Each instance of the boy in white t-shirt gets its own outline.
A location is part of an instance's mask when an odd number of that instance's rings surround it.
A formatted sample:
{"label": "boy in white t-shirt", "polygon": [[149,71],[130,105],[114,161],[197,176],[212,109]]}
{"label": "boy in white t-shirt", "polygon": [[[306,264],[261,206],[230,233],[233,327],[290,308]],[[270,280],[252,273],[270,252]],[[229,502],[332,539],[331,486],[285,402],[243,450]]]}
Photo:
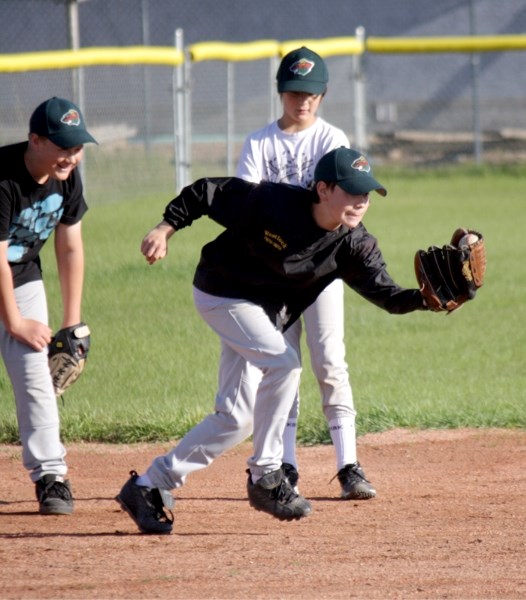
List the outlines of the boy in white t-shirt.
{"label": "boy in white t-shirt", "polygon": [[[342,146],[349,147],[349,141],[344,132],[316,115],[327,89],[328,71],[325,63],[319,55],[304,46],[288,53],[282,60],[277,73],[277,88],[282,101],[283,113],[278,120],[249,135],[244,142],[236,173],[237,177],[257,183],[263,180],[310,187],[314,178],[314,169],[320,158],[332,150]],[[341,497],[345,499],[368,499],[376,496],[376,491],[367,479],[357,459],[354,403],[345,359],[343,282],[337,279],[325,289],[311,306],[304,311],[303,316],[312,367],[320,387],[323,407],[336,453],[337,474],[342,490]],[[299,392],[288,419],[284,439],[283,469],[293,487],[297,488],[298,474],[295,448],[299,402]],[[287,331],[287,336],[299,350],[302,325],[300,319]],[[253,389],[257,388],[261,373],[255,368],[249,372]]]}

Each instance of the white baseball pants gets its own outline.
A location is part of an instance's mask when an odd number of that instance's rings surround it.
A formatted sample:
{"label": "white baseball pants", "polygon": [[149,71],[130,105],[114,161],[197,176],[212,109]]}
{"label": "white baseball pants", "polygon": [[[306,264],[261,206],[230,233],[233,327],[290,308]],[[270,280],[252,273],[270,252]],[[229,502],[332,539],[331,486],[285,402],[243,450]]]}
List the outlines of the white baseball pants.
{"label": "white baseball pants", "polygon": [[[212,296],[194,288],[194,300],[197,310],[209,326],[219,335],[221,342],[218,389],[215,400],[215,413],[208,416],[184,436],[168,454],[155,458],[146,473],[153,486],[168,489],[181,487],[189,473],[207,466],[220,455],[253,434],[254,453],[247,461],[252,474],[259,477],[280,468],[283,454],[283,434],[289,413],[296,395],[301,371],[299,352],[272,323],[262,307],[242,299],[234,299]],[[254,388],[247,373],[249,363],[261,371],[261,382]]]}
{"label": "white baseball pants", "polygon": [[[323,290],[314,303],[303,312],[302,319],[298,319],[285,333],[287,340],[300,352],[300,340],[303,323],[306,333],[306,340],[309,350],[312,369],[320,389],[323,411],[327,421],[336,453],[336,464],[337,470],[357,460],[355,422],[356,414],[345,355],[344,328],[344,285],[342,280],[336,280]],[[296,442],[297,422],[300,408],[299,387],[284,432],[284,452],[283,461],[297,466],[296,453]],[[260,371],[248,365],[247,377],[250,381],[248,387],[257,388],[261,375]]]}

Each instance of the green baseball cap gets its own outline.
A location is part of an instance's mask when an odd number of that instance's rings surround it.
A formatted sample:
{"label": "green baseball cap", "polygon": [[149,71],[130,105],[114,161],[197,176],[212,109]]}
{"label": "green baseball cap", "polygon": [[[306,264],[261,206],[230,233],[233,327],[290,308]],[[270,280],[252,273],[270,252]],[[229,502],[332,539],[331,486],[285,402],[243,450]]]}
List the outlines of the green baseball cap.
{"label": "green baseball cap", "polygon": [[335,183],[347,192],[353,195],[361,195],[366,194],[374,190],[383,196],[387,196],[387,190],[374,178],[371,167],[367,158],[361,153],[353,149],[347,148],[342,146],[327,153],[320,159],[315,168],[314,178],[315,182],[323,181],[329,183]]}
{"label": "green baseball cap", "polygon": [[86,128],[84,120],[80,110],[77,106],[68,100],[56,97],[52,97],[39,105],[34,111],[30,119],[29,127],[31,133],[46,137],[55,144],[63,149],[67,149],[88,143],[97,143],[95,139],[89,134]]}
{"label": "green baseball cap", "polygon": [[316,53],[306,47],[301,47],[290,52],[282,59],[277,74],[277,87],[279,93],[288,92],[303,92],[318,95],[326,92],[329,77],[327,68],[322,58]]}

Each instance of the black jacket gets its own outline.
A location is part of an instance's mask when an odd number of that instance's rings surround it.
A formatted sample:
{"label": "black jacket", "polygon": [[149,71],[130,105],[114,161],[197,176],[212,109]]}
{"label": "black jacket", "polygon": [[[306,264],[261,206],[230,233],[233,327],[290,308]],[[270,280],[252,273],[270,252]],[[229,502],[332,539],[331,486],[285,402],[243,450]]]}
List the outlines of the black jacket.
{"label": "black jacket", "polygon": [[200,260],[195,273],[194,284],[198,289],[216,296],[246,299],[262,306],[277,326],[286,329],[317,297],[326,286],[337,278],[341,278],[354,290],[368,300],[391,313],[401,314],[424,308],[419,290],[401,288],[390,278],[376,240],[362,224],[351,230],[343,226],[332,232],[319,228],[312,216],[312,205],[315,200],[315,192],[291,185],[265,182],[256,185],[237,178],[208,178],[198,180],[186,188],[165,207],[164,219],[177,230],[190,225],[194,221],[205,214],[226,228],[217,238],[203,247]]}

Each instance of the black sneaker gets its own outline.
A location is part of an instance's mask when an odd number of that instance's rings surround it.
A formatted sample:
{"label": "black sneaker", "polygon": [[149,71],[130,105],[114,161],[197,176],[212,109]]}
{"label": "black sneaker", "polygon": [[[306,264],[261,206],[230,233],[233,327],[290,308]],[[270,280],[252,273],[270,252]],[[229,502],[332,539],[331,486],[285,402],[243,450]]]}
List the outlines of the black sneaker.
{"label": "black sneaker", "polygon": [[69,481],[64,479],[62,476],[53,474],[46,474],[39,479],[35,485],[36,498],[39,503],[39,513],[43,515],[68,515],[72,513],[74,509],[74,502]]}
{"label": "black sneaker", "polygon": [[169,534],[172,530],[173,519],[173,514],[170,509],[173,508],[174,500],[170,493],[166,490],[138,486],[136,482],[138,475],[133,469],[130,473],[130,478],[122,488],[120,492],[115,499],[136,523],[142,533],[149,534]]}
{"label": "black sneaker", "polygon": [[292,464],[288,463],[282,463],[281,468],[285,477],[287,478],[290,485],[293,489],[296,494],[300,493],[299,492],[298,485],[299,474],[296,468]]}
{"label": "black sneaker", "polygon": [[269,513],[281,520],[288,520],[299,519],[308,515],[311,511],[311,505],[306,499],[294,492],[288,480],[283,474],[282,468],[265,475],[254,484],[251,478],[250,471],[247,470],[248,476],[247,489],[250,505],[257,510]]}
{"label": "black sneaker", "polygon": [[359,462],[346,465],[338,472],[337,476],[342,488],[341,498],[346,499],[368,499],[376,497],[376,490],[366,478],[365,474]]}

